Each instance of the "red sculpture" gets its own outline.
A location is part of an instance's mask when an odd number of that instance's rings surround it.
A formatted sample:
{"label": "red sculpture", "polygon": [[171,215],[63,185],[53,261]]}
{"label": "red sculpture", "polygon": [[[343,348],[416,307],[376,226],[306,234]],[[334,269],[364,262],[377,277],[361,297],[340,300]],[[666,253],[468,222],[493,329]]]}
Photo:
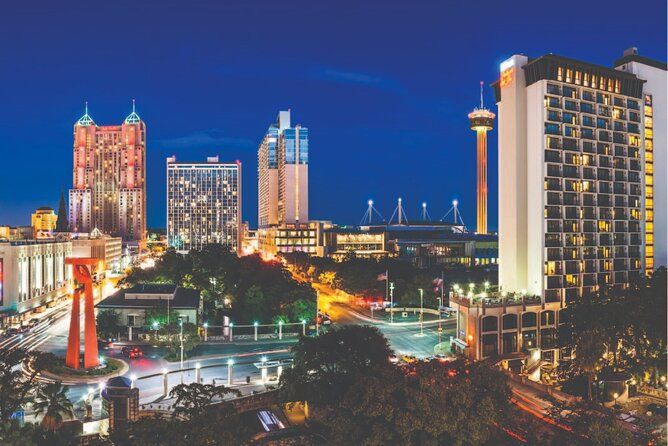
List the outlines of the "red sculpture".
{"label": "red sculpture", "polygon": [[78,369],[80,364],[80,294],[83,289],[85,295],[84,310],[84,362],[83,367],[87,369],[98,366],[99,361],[93,295],[93,283],[91,269],[100,261],[95,258],[66,258],[66,264],[71,264],[74,278],[78,284],[74,291],[67,351],[65,365],[71,368]]}

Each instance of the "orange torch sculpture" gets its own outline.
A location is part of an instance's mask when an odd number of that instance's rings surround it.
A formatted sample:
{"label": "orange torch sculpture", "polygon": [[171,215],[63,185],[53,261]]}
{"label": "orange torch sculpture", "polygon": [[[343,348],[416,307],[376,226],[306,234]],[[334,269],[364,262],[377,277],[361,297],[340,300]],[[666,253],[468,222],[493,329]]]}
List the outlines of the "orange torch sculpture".
{"label": "orange torch sculpture", "polygon": [[77,370],[80,366],[80,303],[81,291],[83,290],[85,299],[84,308],[85,315],[84,320],[85,327],[84,334],[84,358],[83,367],[86,369],[98,366],[99,362],[93,295],[93,281],[91,273],[92,268],[100,261],[95,258],[66,258],[66,264],[72,265],[73,275],[77,285],[74,290],[66,359],[66,366]]}

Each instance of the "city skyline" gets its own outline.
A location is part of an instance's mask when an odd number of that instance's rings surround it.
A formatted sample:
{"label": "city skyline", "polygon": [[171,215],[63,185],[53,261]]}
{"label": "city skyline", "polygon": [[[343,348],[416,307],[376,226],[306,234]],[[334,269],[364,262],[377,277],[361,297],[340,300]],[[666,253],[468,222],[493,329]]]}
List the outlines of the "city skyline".
{"label": "city skyline", "polygon": [[[258,16],[256,7],[210,5],[189,11],[188,19],[201,20],[202,28],[192,37],[165,30],[155,42],[171,52],[162,60],[150,52],[155,49],[131,31],[119,37],[104,25],[60,34],[41,46],[8,24],[2,33],[13,33],[12,59],[16,69],[2,74],[6,85],[10,85],[1,122],[11,122],[0,129],[7,152],[2,154],[7,163],[35,166],[35,178],[49,178],[48,187],[12,168],[0,181],[0,220],[3,224],[28,225],[31,212],[42,205],[57,208],[60,191],[71,188],[71,127],[87,100],[97,124],[113,123],[130,111],[130,99],[137,98],[137,111],[147,123],[147,218],[149,227],[165,227],[164,158],[175,153],[185,159],[199,159],[214,153],[227,160],[239,159],[245,165],[243,219],[256,226],[256,149],[266,130],[267,117],[289,108],[296,111],[293,121],[309,126],[312,149],[309,217],[351,224],[358,223],[371,197],[383,214],[390,213],[398,196],[403,197],[408,217],[418,219],[422,201],[427,201],[432,218],[441,218],[456,197],[468,228],[475,228],[475,137],[468,128],[465,114],[479,102],[478,81],[485,81],[485,103],[495,112],[490,84],[496,80],[499,63],[518,50],[531,54],[553,53],[608,66],[626,48],[637,45],[642,55],[661,60],[665,58],[665,42],[652,38],[665,13],[650,16],[645,26],[629,29],[623,36],[615,32],[615,4],[600,12],[595,5],[584,5],[585,10],[573,20],[574,26],[596,28],[585,48],[579,37],[554,33],[527,41],[526,36],[559,23],[517,4],[490,18],[477,16],[473,6],[450,5],[428,15],[420,9],[389,3],[387,13],[369,5],[355,5],[350,15],[324,6],[304,5],[310,40],[291,30],[284,30],[282,46],[300,48],[298,55],[263,52],[275,34],[260,31],[248,36],[234,36],[234,16]],[[132,75],[94,59],[90,65],[79,65],[73,43],[83,33],[105,54],[131,41],[140,43],[128,51],[138,64]],[[497,130],[489,134],[489,229],[497,231]],[[141,32],[156,31],[179,15],[174,10],[137,9],[140,16],[151,14]],[[50,23],[35,15],[33,25],[49,30],[53,22],[71,25],[86,18],[85,11],[72,14],[53,9]],[[36,55],[52,75],[33,86],[26,72],[32,61],[23,54]],[[506,35],[492,25],[512,18],[517,7],[528,15],[520,31],[511,24]],[[339,40],[327,34],[332,13],[351,32]],[[369,13],[387,14],[387,24],[369,26]],[[280,19],[294,8],[266,7]],[[207,14],[225,21],[227,31],[219,31]],[[410,50],[426,40],[434,46],[428,51]],[[400,22],[404,31],[401,38],[388,32]],[[452,45],[457,35],[469,33],[469,41]],[[383,38],[362,39],[373,31]],[[31,131],[33,121],[40,122],[40,131]],[[213,48],[220,48],[220,55],[209,58]],[[258,30],[267,19],[258,17]],[[109,24],[117,13],[109,11]],[[188,65],[188,73],[175,65]],[[23,6],[11,5],[19,14]]]}

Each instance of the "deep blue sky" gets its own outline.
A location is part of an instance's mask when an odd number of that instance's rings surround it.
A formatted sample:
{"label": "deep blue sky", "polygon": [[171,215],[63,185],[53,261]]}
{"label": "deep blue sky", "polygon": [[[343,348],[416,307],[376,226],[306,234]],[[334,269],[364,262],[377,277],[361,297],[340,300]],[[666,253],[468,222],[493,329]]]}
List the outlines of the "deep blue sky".
{"label": "deep blue sky", "polygon": [[[175,153],[179,159],[197,160],[218,153],[222,160],[243,161],[243,216],[256,225],[256,147],[279,109],[292,108],[294,121],[310,128],[310,217],[358,224],[370,196],[387,218],[402,195],[409,217],[417,217],[420,202],[427,200],[432,217],[442,217],[454,197],[459,198],[464,219],[472,228],[475,223],[475,137],[468,127],[466,115],[478,102],[478,81],[493,82],[500,62],[515,52],[535,57],[550,52],[609,66],[628,46],[638,46],[642,55],[666,61],[666,1],[601,0],[578,2],[576,8],[554,2],[522,1],[313,1],[134,1],[128,2],[7,2],[0,15],[0,224],[28,224],[32,209],[46,204],[57,208],[59,193],[71,186],[72,126],[89,100],[91,116],[99,124],[118,124],[130,111],[131,99],[136,97],[138,112],[148,125],[148,225],[165,227],[165,157]],[[497,190],[496,130],[490,136],[490,228],[496,228]],[[486,88],[485,99],[492,106],[492,89]]]}

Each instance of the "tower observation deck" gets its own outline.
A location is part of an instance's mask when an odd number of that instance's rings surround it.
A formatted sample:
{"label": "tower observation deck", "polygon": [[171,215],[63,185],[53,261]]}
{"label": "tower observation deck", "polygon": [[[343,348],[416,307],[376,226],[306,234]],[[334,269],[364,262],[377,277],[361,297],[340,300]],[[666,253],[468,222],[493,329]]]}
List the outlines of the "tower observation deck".
{"label": "tower observation deck", "polygon": [[468,116],[470,123],[470,128],[476,132],[477,136],[477,223],[476,232],[480,234],[487,234],[487,195],[488,191],[487,182],[487,132],[493,129],[495,114],[484,107],[483,96],[483,82],[480,82],[480,107],[473,110]]}

